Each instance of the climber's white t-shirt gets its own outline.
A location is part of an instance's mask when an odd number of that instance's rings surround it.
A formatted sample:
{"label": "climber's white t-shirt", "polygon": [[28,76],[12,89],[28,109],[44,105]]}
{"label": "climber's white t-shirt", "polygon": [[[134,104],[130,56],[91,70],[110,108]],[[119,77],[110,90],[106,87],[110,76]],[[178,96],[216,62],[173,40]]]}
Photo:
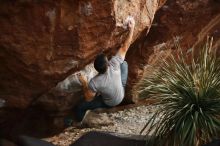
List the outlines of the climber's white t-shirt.
{"label": "climber's white t-shirt", "polygon": [[124,88],[122,85],[121,77],[121,73],[120,64],[122,64],[124,60],[123,60],[121,56],[117,55],[115,56],[111,57],[113,58],[109,61],[109,66],[107,70],[104,74],[99,74],[90,80],[89,84],[89,88],[93,91],[101,94],[105,103],[106,104],[110,106],[115,106],[119,104],[120,104],[124,97]]}

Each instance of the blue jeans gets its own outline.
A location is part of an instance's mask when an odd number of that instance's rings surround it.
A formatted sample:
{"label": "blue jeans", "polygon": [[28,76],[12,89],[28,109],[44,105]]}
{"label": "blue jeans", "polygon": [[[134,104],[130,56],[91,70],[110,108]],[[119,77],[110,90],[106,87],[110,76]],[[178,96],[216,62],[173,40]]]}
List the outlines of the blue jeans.
{"label": "blue jeans", "polygon": [[123,87],[125,87],[127,82],[128,74],[128,65],[126,61],[125,61],[120,65],[121,71],[121,78]]}
{"label": "blue jeans", "polygon": [[82,121],[83,118],[87,110],[93,110],[99,108],[110,108],[110,106],[106,105],[103,100],[101,95],[95,97],[94,98],[92,101],[89,102],[85,101],[83,101],[77,108],[76,116],[78,121]]}
{"label": "blue jeans", "polygon": [[[97,108],[110,108],[110,106],[106,105],[103,100],[101,95],[95,97],[94,98],[91,102],[90,100],[90,102],[84,101],[80,104],[79,105],[77,108],[76,114],[77,118],[78,121],[82,121],[83,118],[87,110],[93,110]],[[121,67],[121,78],[123,87],[125,87],[127,82],[128,74],[128,65],[126,61],[125,61],[121,64],[120,69]]]}

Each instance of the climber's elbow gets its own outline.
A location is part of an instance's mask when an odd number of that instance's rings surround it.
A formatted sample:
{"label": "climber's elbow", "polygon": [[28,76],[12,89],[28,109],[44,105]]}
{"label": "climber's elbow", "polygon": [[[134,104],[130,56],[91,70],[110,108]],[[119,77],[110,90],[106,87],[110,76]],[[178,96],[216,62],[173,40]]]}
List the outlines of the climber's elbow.
{"label": "climber's elbow", "polygon": [[89,101],[93,100],[94,96],[95,98],[95,93],[88,89],[89,90],[85,91],[84,95],[85,99],[85,101]]}

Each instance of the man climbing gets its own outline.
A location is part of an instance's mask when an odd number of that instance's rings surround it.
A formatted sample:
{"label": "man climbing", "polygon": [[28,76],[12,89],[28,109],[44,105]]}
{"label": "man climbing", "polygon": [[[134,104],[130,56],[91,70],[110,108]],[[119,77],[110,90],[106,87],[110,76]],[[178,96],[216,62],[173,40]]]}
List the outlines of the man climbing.
{"label": "man climbing", "polygon": [[127,52],[132,40],[135,25],[135,21],[131,16],[127,23],[129,31],[129,32],[128,36],[126,40],[122,45],[115,56],[112,57],[110,61],[109,62],[105,54],[98,54],[94,62],[94,66],[97,71],[98,71],[98,75],[91,79],[89,83],[88,83],[86,79],[83,75],[79,74],[78,75],[80,81],[82,85],[85,99],[85,101],[77,107],[77,117],[79,121],[82,121],[84,116],[88,110],[92,110],[98,108],[107,108],[115,106],[120,104],[122,101],[124,97],[125,93],[125,88],[127,80],[128,74],[128,66],[126,61],[124,61]]}

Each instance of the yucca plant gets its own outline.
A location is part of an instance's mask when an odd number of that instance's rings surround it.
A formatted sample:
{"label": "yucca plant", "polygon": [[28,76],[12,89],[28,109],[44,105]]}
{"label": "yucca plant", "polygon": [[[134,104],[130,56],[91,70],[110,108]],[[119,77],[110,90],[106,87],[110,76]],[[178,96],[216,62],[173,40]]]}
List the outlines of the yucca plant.
{"label": "yucca plant", "polygon": [[147,145],[166,146],[199,146],[212,140],[212,139],[219,138],[220,132],[220,62],[216,55],[216,53],[212,47],[212,39],[208,39],[204,47],[198,49],[197,56],[194,55],[194,49],[192,49],[190,57],[185,57],[187,53],[183,53],[178,44],[178,55],[171,55],[168,59],[164,60],[159,69],[155,69],[154,73],[151,75],[144,76],[138,87],[139,97],[146,97],[156,99],[155,105],[159,105],[158,109],[155,113],[149,120],[143,130],[147,131],[147,135],[151,135],[151,138],[147,140]]}

